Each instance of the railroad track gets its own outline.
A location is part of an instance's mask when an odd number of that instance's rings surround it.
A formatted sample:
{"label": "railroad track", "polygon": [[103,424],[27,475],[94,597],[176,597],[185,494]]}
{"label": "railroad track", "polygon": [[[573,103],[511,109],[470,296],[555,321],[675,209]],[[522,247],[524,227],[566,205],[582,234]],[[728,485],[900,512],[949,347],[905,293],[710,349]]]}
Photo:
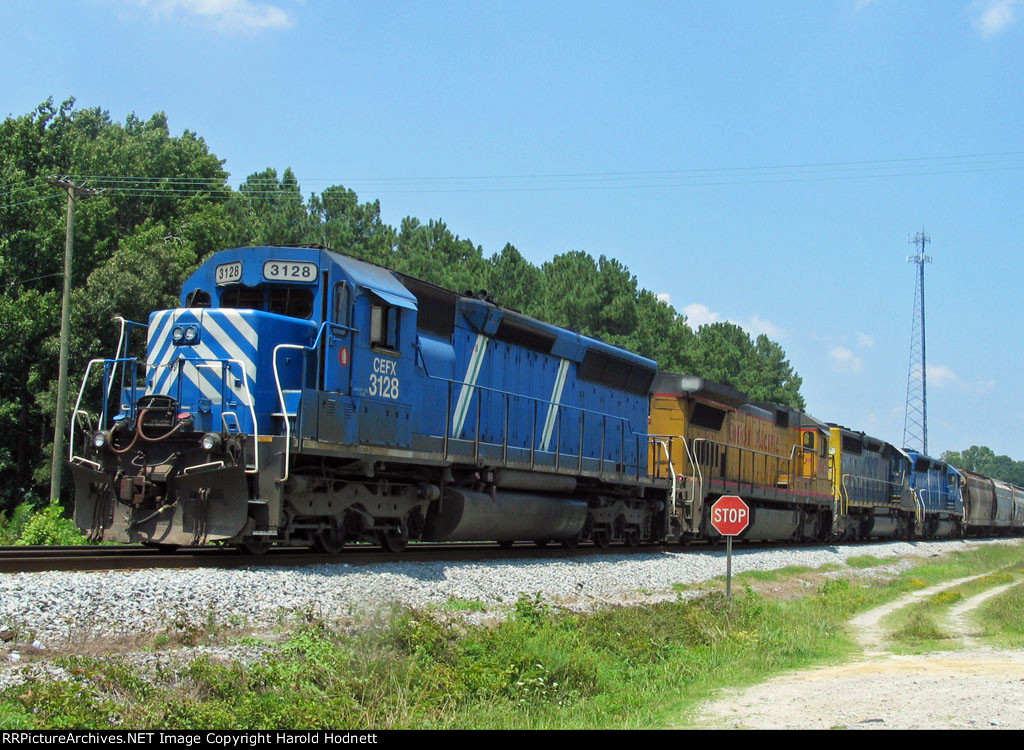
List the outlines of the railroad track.
{"label": "railroad track", "polygon": [[[263,555],[244,554],[233,547],[183,547],[173,552],[140,545],[127,545],[28,547],[0,547],[0,574],[20,572],[214,568],[273,567],[293,567],[324,564],[370,565],[391,562],[430,562],[447,561],[460,562],[533,559],[566,559],[597,556],[616,556],[662,552],[679,553],[709,551],[724,552],[724,543],[702,540],[691,545],[653,544],[635,547],[615,546],[604,548],[588,545],[568,550],[554,543],[542,548],[530,542],[518,543],[507,549],[492,543],[413,543],[401,553],[388,552],[374,545],[354,544],[335,554],[326,554],[302,548],[273,548]],[[754,549],[815,547],[829,544],[821,541],[799,542],[755,542],[742,542],[733,549],[735,554]],[[844,541],[843,546],[883,544],[898,540],[879,540]]]}
{"label": "railroad track", "polygon": [[138,545],[50,547],[0,547],[0,573],[56,571],[85,571],[190,568],[292,567],[305,565],[334,564],[367,565],[388,562],[486,561],[504,559],[554,558],[559,559],[598,555],[619,555],[683,549],[677,546],[650,545],[633,548],[619,546],[601,549],[592,545],[568,550],[554,544],[540,549],[533,544],[523,543],[506,549],[493,544],[424,544],[413,544],[400,554],[391,553],[370,545],[353,545],[336,554],[328,554],[292,548],[273,549],[262,555],[248,555],[231,548],[181,548],[173,552]]}

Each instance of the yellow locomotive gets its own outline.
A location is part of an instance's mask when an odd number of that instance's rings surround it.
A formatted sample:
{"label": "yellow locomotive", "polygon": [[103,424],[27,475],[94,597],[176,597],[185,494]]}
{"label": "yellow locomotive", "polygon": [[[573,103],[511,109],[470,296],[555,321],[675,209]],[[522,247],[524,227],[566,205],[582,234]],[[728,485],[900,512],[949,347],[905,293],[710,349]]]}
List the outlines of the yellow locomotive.
{"label": "yellow locomotive", "polygon": [[750,540],[816,540],[830,537],[835,515],[835,500],[829,476],[829,427],[787,406],[749,403],[742,392],[698,377],[662,372],[657,375],[652,389],[649,432],[652,436],[648,470],[655,476],[675,478],[674,502],[669,515],[673,533],[685,538],[715,538],[705,510],[720,495],[740,495],[751,508],[751,522],[741,537]]}

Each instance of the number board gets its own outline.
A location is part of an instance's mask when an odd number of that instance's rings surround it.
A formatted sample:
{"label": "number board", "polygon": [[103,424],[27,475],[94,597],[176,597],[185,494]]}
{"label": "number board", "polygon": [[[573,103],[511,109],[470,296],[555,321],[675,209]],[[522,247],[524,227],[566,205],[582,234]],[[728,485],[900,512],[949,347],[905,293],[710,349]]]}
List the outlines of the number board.
{"label": "number board", "polygon": [[217,285],[223,285],[241,282],[243,266],[242,261],[238,261],[229,263],[218,265],[215,270],[215,279]]}
{"label": "number board", "polygon": [[312,282],[316,281],[318,274],[318,268],[317,263],[296,261],[280,261],[272,260],[264,263],[263,270],[263,275],[265,279],[273,281],[285,281]]}

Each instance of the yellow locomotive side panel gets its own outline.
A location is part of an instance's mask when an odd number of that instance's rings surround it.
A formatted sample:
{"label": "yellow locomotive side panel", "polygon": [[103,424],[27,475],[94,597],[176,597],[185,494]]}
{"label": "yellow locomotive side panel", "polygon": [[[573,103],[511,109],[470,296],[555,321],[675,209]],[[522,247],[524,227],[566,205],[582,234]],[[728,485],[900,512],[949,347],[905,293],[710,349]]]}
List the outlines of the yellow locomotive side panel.
{"label": "yellow locomotive side panel", "polygon": [[687,458],[684,437],[686,433],[686,415],[685,408],[686,400],[678,396],[666,395],[656,395],[651,398],[650,420],[649,431],[650,435],[663,436],[650,443],[648,471],[652,476],[661,477],[671,476],[665,458],[666,451],[669,455],[673,469],[677,475],[686,475],[690,473],[690,464]]}
{"label": "yellow locomotive side panel", "polygon": [[741,412],[733,412],[730,416],[726,439],[730,446],[728,453],[734,468],[727,471],[727,479],[740,483],[772,487],[787,485],[790,468],[788,460],[792,438],[788,429],[778,427],[770,420],[757,415]]}

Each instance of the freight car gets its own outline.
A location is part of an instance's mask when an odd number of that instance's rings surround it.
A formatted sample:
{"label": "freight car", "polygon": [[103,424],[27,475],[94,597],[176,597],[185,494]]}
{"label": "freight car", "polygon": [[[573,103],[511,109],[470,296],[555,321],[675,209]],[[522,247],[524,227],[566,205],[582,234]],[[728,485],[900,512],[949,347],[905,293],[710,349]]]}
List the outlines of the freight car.
{"label": "freight car", "polygon": [[[203,263],[183,285],[179,308],[154,312],[146,325],[123,320],[116,357],[90,361],[73,414],[69,458],[76,486],[75,521],[92,538],[169,547],[219,543],[258,553],[272,545],[313,546],[329,554],[359,540],[399,552],[409,540],[590,543],[600,546],[716,538],[706,511],[721,494],[740,494],[753,509],[747,540],[811,540],[956,535],[965,529],[1010,530],[1024,526],[1024,492],[967,474],[967,506],[960,499],[960,474],[943,463],[779,405],[752,403],[739,391],[698,378],[658,371],[657,363],[609,344],[502,308],[483,295],[460,294],[323,248],[267,246],[220,251]],[[145,357],[130,354],[145,333]]]}

